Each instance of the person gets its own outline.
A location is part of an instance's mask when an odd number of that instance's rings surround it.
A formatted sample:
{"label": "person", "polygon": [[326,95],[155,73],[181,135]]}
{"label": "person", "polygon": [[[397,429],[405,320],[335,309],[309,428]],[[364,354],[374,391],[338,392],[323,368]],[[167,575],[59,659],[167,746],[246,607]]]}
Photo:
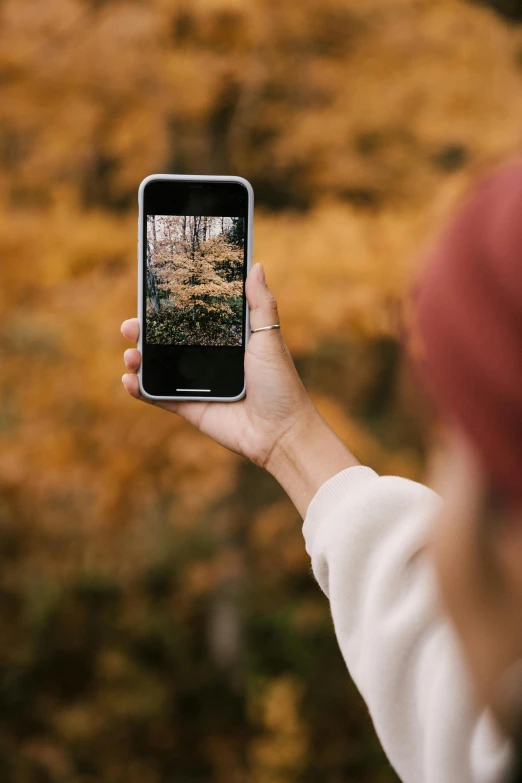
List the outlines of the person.
{"label": "person", "polygon": [[[304,519],[303,532],[314,575],[330,602],[335,632],[348,669],[367,704],[378,735],[391,764],[405,783],[499,783],[510,774],[522,781],[517,764],[522,748],[522,164],[512,164],[494,172],[475,188],[436,245],[422,271],[412,297],[414,316],[409,338],[416,374],[442,415],[445,437],[429,487],[398,476],[380,476],[358,461],[316,410],[301,382],[279,328],[252,333],[245,355],[246,397],[238,403],[160,402],[156,405],[182,416],[210,437],[271,473],[281,484]],[[267,285],[262,265],[254,265],[246,283],[252,329],[279,324],[276,302]],[[125,352],[124,386],[131,396],[140,398],[136,374],[142,357],[134,347]],[[121,333],[132,342],[138,340],[138,321],[125,320]]]}

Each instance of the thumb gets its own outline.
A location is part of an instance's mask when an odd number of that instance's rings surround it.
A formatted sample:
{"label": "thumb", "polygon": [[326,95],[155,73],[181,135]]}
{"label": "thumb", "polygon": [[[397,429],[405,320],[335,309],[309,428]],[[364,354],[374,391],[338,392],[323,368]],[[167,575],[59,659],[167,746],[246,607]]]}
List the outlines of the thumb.
{"label": "thumb", "polygon": [[[254,329],[279,323],[279,318],[276,300],[268,288],[265,277],[263,266],[258,263],[253,266],[248,275],[245,289],[248,302],[250,309],[250,321],[251,329]],[[272,335],[277,332],[280,330],[273,330]],[[264,334],[270,334],[270,331]]]}

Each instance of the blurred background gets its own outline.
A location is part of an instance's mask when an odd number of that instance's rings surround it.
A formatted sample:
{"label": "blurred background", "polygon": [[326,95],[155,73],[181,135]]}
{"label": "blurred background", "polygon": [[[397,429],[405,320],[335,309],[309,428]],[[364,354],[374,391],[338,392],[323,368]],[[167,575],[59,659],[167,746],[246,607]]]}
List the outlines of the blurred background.
{"label": "blurred background", "polygon": [[388,783],[396,780],[378,745],[365,707],[348,676],[334,637],[327,601],[311,577],[297,513],[270,476],[214,445],[174,416],[128,399],[121,386],[123,340],[119,323],[136,312],[137,185],[145,175],[156,172],[238,174],[251,180],[256,194],[255,252],[279,301],[284,334],[315,403],[360,459],[381,472],[422,478],[426,437],[401,387],[399,306],[424,248],[470,182],[484,169],[519,149],[522,123],[522,1],[470,3],[462,0],[130,0],[0,0],[0,779],[20,783]]}

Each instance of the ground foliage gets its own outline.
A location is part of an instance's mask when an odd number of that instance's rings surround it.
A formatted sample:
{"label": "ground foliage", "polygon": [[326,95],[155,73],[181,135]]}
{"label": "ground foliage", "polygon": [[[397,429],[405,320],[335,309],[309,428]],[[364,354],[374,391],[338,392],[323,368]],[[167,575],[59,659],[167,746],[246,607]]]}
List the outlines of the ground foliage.
{"label": "ground foliage", "polygon": [[284,333],[317,405],[361,460],[381,471],[420,477],[424,443],[398,372],[399,305],[422,247],[464,188],[485,166],[518,148],[522,113],[522,34],[488,7],[451,0],[288,0],[180,0],[104,0],[4,0],[0,5],[0,539],[0,776],[7,783],[92,783],[317,783],[382,782],[394,779],[370,727],[365,707],[350,683],[334,639],[327,603],[311,577],[296,513],[271,479],[203,438],[174,417],[126,398],[119,385],[121,362],[120,320],[135,312],[136,189],[139,181],[150,172],[235,173],[250,178],[257,194],[256,252],[279,299]]}

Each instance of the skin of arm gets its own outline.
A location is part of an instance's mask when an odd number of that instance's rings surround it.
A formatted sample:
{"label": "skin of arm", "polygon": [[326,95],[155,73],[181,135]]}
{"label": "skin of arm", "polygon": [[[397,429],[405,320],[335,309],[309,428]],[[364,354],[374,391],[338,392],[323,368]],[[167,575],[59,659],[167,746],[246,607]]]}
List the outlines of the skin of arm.
{"label": "skin of arm", "polygon": [[344,469],[359,465],[358,461],[321,416],[315,408],[315,413],[305,422],[299,432],[281,440],[265,467],[278,482],[289,496],[301,516],[305,517],[309,504],[319,489],[325,482]]}

